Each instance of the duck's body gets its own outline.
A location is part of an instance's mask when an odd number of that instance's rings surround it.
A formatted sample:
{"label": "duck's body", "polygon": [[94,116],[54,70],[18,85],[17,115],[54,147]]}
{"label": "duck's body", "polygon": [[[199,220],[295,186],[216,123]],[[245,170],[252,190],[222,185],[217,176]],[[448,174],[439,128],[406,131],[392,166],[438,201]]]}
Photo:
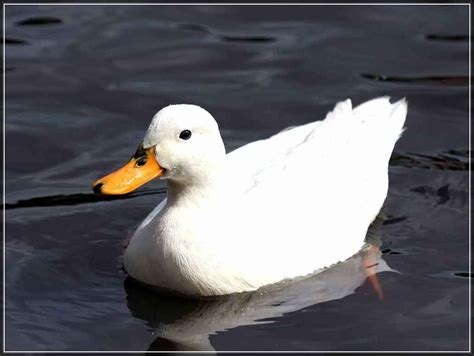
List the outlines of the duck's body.
{"label": "duck's body", "polygon": [[[251,143],[228,154],[222,153],[192,157],[193,165],[169,163],[159,152],[168,152],[171,145],[158,133],[171,121],[191,108],[187,105],[164,108],[154,119],[144,140],[144,146],[156,147],[156,158],[160,165],[165,164],[168,177],[168,197],[147,217],[134,234],[124,254],[124,267],[131,276],[147,284],[188,295],[217,295],[254,290],[264,285],[299,276],[303,276],[351,257],[362,247],[367,229],[381,208],[388,191],[388,162],[394,146],[402,131],[406,115],[406,104],[404,99],[392,105],[387,98],[380,98],[364,103],[353,110],[350,100],[339,103],[325,120],[290,129],[275,135],[268,139]],[[214,129],[208,134],[215,142],[206,144],[205,152],[223,150],[220,134],[216,139]],[[183,125],[192,125],[193,119],[189,118]],[[166,110],[173,110],[173,115],[167,115]],[[193,106],[197,116],[200,108]],[[190,147],[194,153],[200,149]]]}

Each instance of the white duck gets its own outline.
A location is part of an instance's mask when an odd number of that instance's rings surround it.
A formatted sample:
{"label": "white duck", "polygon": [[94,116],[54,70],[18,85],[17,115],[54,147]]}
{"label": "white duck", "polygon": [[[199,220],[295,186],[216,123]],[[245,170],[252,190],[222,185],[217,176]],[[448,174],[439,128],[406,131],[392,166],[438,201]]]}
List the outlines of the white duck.
{"label": "white duck", "polygon": [[339,102],[324,120],[289,129],[264,140],[253,142],[227,154],[215,120],[206,110],[194,105],[172,105],[164,108],[155,115],[138,150],[126,166],[94,183],[94,192],[104,194],[124,194],[156,177],[168,180],[168,196],[149,215],[136,230],[124,254],[124,267],[131,277],[152,286],[190,296],[220,295],[251,290],[286,279],[310,274],[357,254],[363,244],[367,229],[383,205],[388,189],[388,162],[395,143],[402,133],[407,111],[405,99],[391,104],[388,97],[381,97],[364,103],[353,109],[350,100]]}

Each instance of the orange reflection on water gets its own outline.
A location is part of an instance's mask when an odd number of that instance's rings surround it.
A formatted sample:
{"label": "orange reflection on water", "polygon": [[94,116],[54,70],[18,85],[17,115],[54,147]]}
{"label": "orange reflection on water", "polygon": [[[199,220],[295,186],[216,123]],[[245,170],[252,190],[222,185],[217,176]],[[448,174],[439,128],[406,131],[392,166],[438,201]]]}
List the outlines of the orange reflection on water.
{"label": "orange reflection on water", "polygon": [[383,291],[379,283],[377,275],[375,268],[378,264],[378,257],[381,253],[378,246],[372,246],[366,251],[365,251],[362,259],[362,263],[367,279],[380,300],[382,301],[384,297]]}

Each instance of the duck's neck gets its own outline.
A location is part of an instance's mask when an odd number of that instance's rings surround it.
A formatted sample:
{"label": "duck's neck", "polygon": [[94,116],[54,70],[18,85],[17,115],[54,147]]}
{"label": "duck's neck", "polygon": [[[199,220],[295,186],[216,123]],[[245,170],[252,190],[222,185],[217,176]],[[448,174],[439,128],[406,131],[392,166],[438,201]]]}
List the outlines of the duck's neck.
{"label": "duck's neck", "polygon": [[168,180],[168,205],[178,207],[193,207],[202,209],[208,206],[216,204],[222,199],[222,185],[224,181],[223,179],[221,170],[215,170],[213,174],[188,181],[182,181]]}

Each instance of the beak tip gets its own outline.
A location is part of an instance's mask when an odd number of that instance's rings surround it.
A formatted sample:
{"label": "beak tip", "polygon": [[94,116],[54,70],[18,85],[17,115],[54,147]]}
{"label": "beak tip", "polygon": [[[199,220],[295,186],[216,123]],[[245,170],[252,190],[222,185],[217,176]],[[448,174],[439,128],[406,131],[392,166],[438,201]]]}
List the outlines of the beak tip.
{"label": "beak tip", "polygon": [[92,190],[93,188],[94,193],[98,195],[101,195],[102,188],[104,185],[103,181],[98,183],[94,184]]}

